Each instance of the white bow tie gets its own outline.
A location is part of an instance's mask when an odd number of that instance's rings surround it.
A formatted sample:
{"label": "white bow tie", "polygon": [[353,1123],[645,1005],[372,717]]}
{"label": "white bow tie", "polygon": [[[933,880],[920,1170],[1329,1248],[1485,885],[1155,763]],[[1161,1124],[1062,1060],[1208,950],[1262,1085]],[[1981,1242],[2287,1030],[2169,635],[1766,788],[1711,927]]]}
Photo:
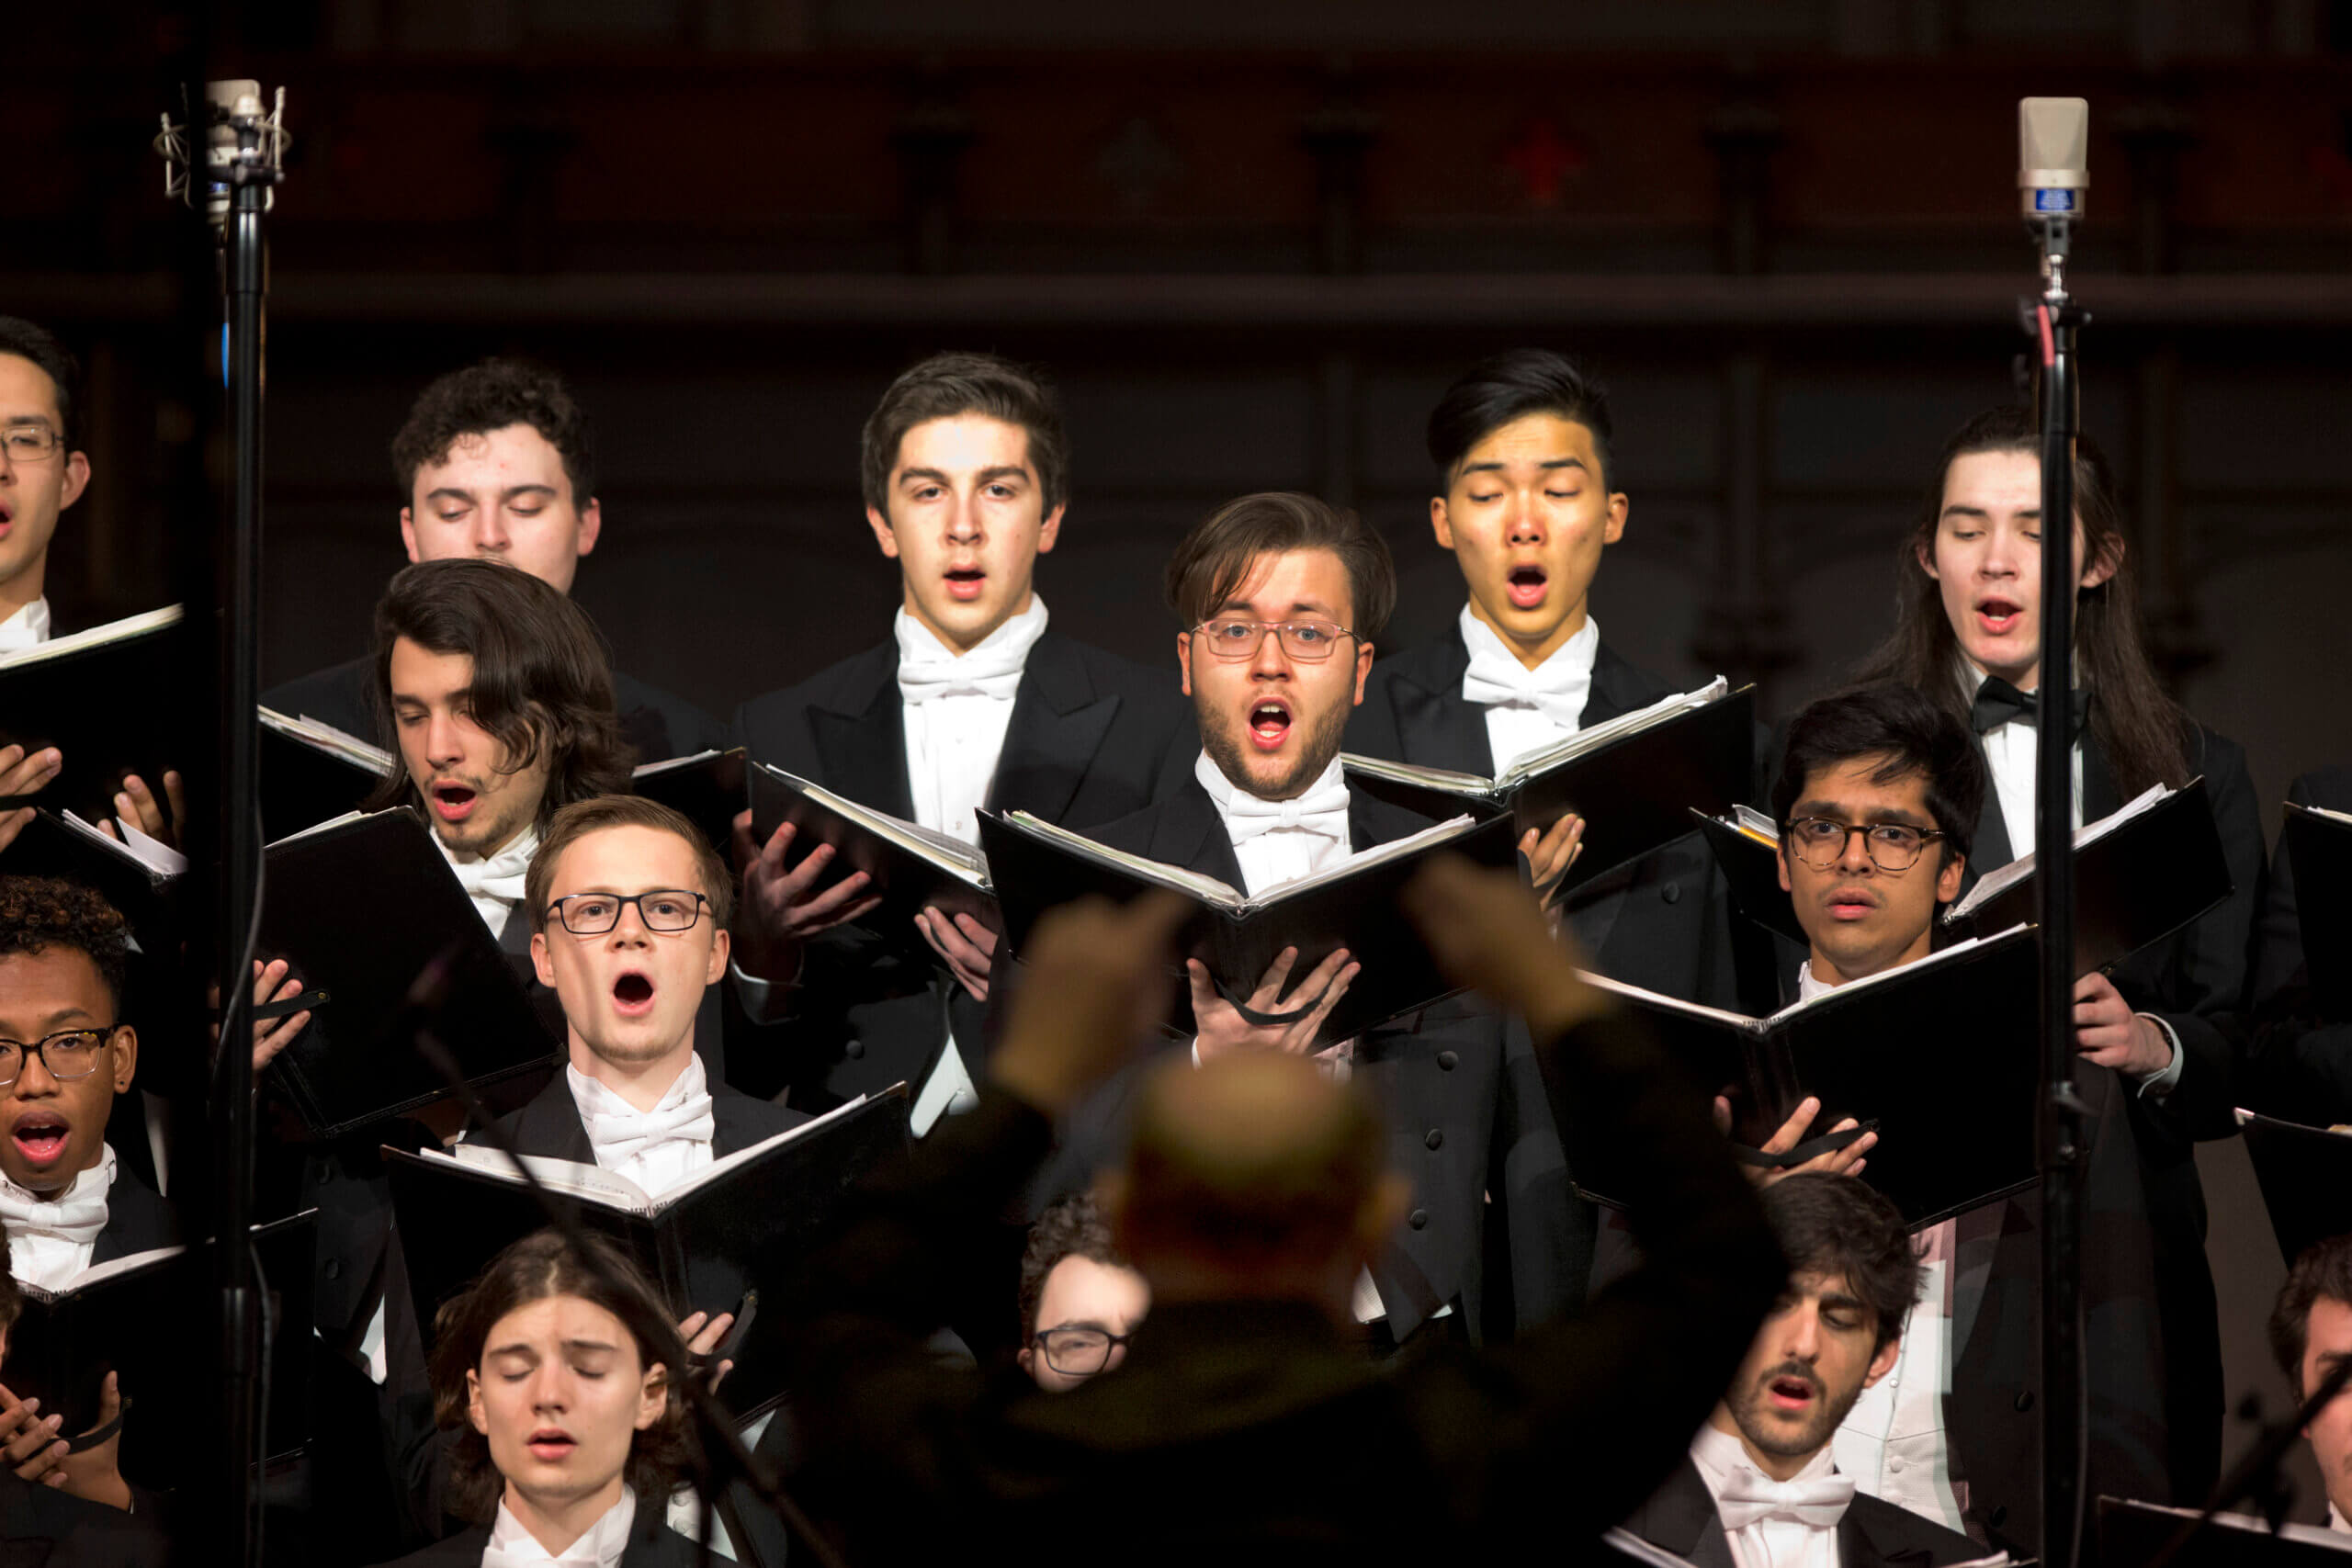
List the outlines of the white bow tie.
{"label": "white bow tie", "polygon": [[1001,701],[1014,698],[1028,654],[1046,627],[1047,616],[1043,599],[1033,595],[1030,608],[1000,626],[979,644],[960,655],[953,654],[933,634],[901,609],[893,626],[900,652],[897,679],[904,700],[911,705],[960,696],[983,696]]}
{"label": "white bow tie", "polygon": [[567,1066],[566,1071],[598,1166],[612,1170],[648,1150],[673,1140],[709,1143],[715,1139],[714,1100],[707,1089],[707,1076],[699,1056],[694,1056],[662,1101],[650,1111],[639,1111],[604,1085]]}
{"label": "white bow tie", "polygon": [[1733,1468],[1725,1476],[1716,1499],[1718,1516],[1726,1532],[1736,1532],[1762,1520],[1781,1518],[1819,1529],[1835,1528],[1842,1519],[1857,1489],[1853,1478],[1834,1473],[1815,1479],[1776,1482],[1748,1465]]}
{"label": "white bow tie", "polygon": [[445,853],[456,876],[469,897],[478,902],[493,897],[512,904],[524,898],[528,870],[538,845],[537,829],[529,829],[491,857],[465,863]]}
{"label": "white bow tie", "polygon": [[1237,789],[1224,807],[1229,835],[1236,844],[1281,829],[1292,829],[1342,843],[1350,842],[1350,794],[1343,782],[1317,786],[1299,797],[1271,802]]}
{"label": "white bow tie", "polygon": [[1591,680],[1590,661],[1573,659],[1566,647],[1532,671],[1506,651],[1490,631],[1484,639],[1468,639],[1469,663],[1464,678],[1462,693],[1464,702],[1480,706],[1515,706],[1533,709],[1556,727],[1571,732],[1578,728],[1589,694]]}
{"label": "white bow tie", "polygon": [[117,1158],[110,1145],[103,1145],[100,1164],[77,1175],[62,1197],[52,1200],[41,1199],[6,1180],[0,1180],[0,1216],[10,1235],[40,1235],[80,1246],[94,1242],[108,1218],[108,1195],[117,1172]]}

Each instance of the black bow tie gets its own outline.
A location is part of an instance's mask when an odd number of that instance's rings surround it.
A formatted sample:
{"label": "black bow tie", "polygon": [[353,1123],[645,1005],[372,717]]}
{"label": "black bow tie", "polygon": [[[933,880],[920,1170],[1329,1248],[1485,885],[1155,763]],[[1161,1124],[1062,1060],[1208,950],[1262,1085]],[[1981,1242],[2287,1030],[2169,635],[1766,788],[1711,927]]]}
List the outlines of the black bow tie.
{"label": "black bow tie", "polygon": [[[1979,736],[2009,722],[2021,722],[2029,726],[2038,726],[2038,695],[2020,693],[2013,684],[1998,677],[1987,677],[1978,688],[1972,705],[1972,726]],[[2070,740],[2079,739],[2086,724],[2091,694],[2086,688],[2073,690],[2068,734]]]}

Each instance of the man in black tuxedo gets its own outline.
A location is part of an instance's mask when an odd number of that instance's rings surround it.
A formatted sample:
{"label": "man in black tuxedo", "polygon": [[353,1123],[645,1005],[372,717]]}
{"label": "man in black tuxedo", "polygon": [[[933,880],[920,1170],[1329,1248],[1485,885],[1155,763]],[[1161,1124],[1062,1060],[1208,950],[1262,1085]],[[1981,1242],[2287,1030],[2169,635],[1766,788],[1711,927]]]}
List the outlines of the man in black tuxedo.
{"label": "man in black tuxedo", "polygon": [[[1914,688],[1882,682],[1818,700],[1792,720],[1770,804],[1781,825],[1781,877],[1812,945],[1796,980],[1804,999],[1928,957],[1939,910],[1959,894],[1987,776],[1967,728]],[[2211,1284],[2183,1303],[2160,1258],[2186,1244],[2196,1217],[2168,1201],[2164,1174],[2190,1156],[2189,1139],[2164,1104],[2180,1076],[2145,1061],[2146,1021],[2107,1016],[2086,986],[2076,993],[2077,1088],[2087,1107],[2083,1275],[2090,1493],[2188,1502],[2186,1470],[2213,1434],[2180,1428],[2181,1384],[2218,1377],[2218,1346],[2210,1340]],[[1840,1468],[1864,1489],[1948,1525],[2031,1550],[2040,1540],[2038,1195],[2031,1192],[1980,1206],[1927,1229],[1918,1240],[1930,1281],[1905,1333],[1904,1359],[1837,1438]],[[1873,1134],[1816,1166],[1863,1170]],[[1808,1132],[1803,1111],[1773,1144],[1788,1147]],[[2032,1049],[2031,1041],[1985,1041],[1984,1050]],[[1925,1071],[1967,1071],[1962,1064],[1923,1064]]]}
{"label": "man in black tuxedo", "polygon": [[[580,560],[592,552],[602,532],[590,423],[568,389],[551,370],[494,357],[438,378],[421,393],[392,443],[391,457],[401,493],[400,532],[409,562],[472,558],[505,560],[569,595]],[[624,736],[640,763],[729,745],[725,728],[684,700],[616,670],[611,681]],[[283,683],[264,694],[264,705],[289,715],[307,716],[389,748],[392,742],[371,699],[371,661],[365,656]]]}
{"label": "man in black tuxedo", "polygon": [[1579,1316],[1487,1353],[1443,1342],[1400,1366],[1368,1365],[1351,1309],[1355,1281],[1419,1200],[1382,1130],[1374,1095],[1288,1053],[1238,1053],[1192,1065],[1164,1054],[1136,1095],[1136,1133],[1104,1198],[1121,1249],[1149,1282],[1153,1304],[1119,1370],[1068,1393],[1046,1393],[1010,1368],[990,1382],[938,1370],[922,1350],[927,1277],[969,1227],[988,1221],[1031,1178],[1060,1117],[1122,1065],[1158,999],[1183,900],[1159,894],[1118,909],[1094,899],[1041,919],[976,1109],[943,1122],[898,1179],[870,1185],[864,1219],[811,1268],[794,1385],[806,1433],[797,1488],[854,1562],[1018,1558],[1044,1541],[1116,1542],[1120,1560],[1145,1563],[1500,1561],[1546,1540],[1572,1554],[1663,1478],[1729,1377],[1784,1271],[1749,1192],[1650,1043],[1578,980],[1518,878],[1440,860],[1408,887],[1404,903],[1444,971],[1530,1021],[1554,1095],[1591,1104],[1655,1195],[1637,1215],[1645,1263]]}
{"label": "man in black tuxedo", "polygon": [[[1450,387],[1428,419],[1428,446],[1441,489],[1429,504],[1436,544],[1455,555],[1468,592],[1455,633],[1380,659],[1347,730],[1351,752],[1492,777],[1519,756],[1674,694],[1673,686],[1630,663],[1604,641],[1588,605],[1605,549],[1623,536],[1630,499],[1612,486],[1611,417],[1604,390],[1561,355],[1521,348],[1484,360]],[[1581,885],[1565,898],[1565,918],[1600,972],[1660,993],[1725,1008],[1740,1005],[1726,891],[1696,834]],[[1577,852],[1583,823],[1572,814],[1522,843],[1542,889],[1555,887]],[[1740,930],[1737,938],[1769,959],[1769,941]]]}
{"label": "man in black tuxedo", "polygon": [[[1051,392],[1035,374],[991,355],[947,353],[909,368],[887,390],[863,431],[862,478],[867,521],[883,553],[899,563],[904,595],[891,640],[742,707],[735,728],[752,756],[870,807],[971,841],[978,808],[1019,809],[1080,829],[1122,816],[1151,801],[1194,748],[1190,712],[1153,672],[1048,629],[1046,606],[1033,586],[1036,558],[1056,547],[1068,499],[1068,447]],[[776,984],[775,995],[742,994],[754,1018],[792,1022],[773,1067],[795,1103],[818,1109],[905,1079],[915,1092],[914,1126],[920,1134],[950,1105],[967,1101],[996,937],[968,917],[921,916],[917,931],[874,931],[854,923],[870,910],[862,873],[825,885],[831,852],[821,847],[796,859],[790,826],[755,846],[746,813],[737,827],[745,886],[737,958],[742,976]]]}
{"label": "man in black tuxedo", "polygon": [[1790,1268],[1790,1281],[1724,1397],[1690,1443],[1689,1459],[1624,1526],[1630,1532],[1702,1568],[1880,1568],[1897,1563],[1927,1567],[1976,1560],[1984,1553],[1975,1541],[1855,1488],[1852,1478],[1838,1473],[1829,1440],[1862,1394],[1895,1367],[1905,1318],[1919,1296],[1921,1269],[1898,1209],[1867,1187],[1824,1172],[1792,1176],[1765,1190],[1762,1207]]}
{"label": "man in black tuxedo", "polygon": [[[1357,518],[1304,494],[1273,491],[1220,506],[1180,544],[1167,572],[1184,692],[1193,698],[1203,748],[1190,777],[1163,802],[1091,831],[1103,844],[1213,876],[1251,893],[1345,863],[1351,854],[1430,827],[1426,818],[1350,787],[1338,759],[1341,734],[1373,662],[1373,639],[1394,603],[1394,572],[1385,544]],[[1407,1220],[1360,1286],[1355,1309],[1377,1349],[1398,1347],[1426,1325],[1475,1340],[1554,1317],[1579,1299],[1591,1244],[1583,1206],[1570,1204],[1564,1162],[1524,1032],[1484,1001],[1463,996],[1318,1053],[1371,1086],[1389,1115],[1393,1163],[1411,1179],[1415,1198]],[[1248,1006],[1274,1021],[1251,1022],[1196,959],[1190,964],[1196,1063],[1252,1052],[1312,1053],[1320,1025],[1358,973],[1342,949],[1299,978],[1287,950],[1255,986]]]}

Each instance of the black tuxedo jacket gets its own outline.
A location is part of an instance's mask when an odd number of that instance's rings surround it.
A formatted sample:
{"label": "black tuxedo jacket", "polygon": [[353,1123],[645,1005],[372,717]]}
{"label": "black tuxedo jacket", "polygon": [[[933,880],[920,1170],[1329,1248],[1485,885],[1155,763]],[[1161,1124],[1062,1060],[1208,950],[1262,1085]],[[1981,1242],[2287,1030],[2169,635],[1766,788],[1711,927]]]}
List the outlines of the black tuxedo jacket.
{"label": "black tuxedo jacket", "polygon": [[[1125,815],[1157,798],[1199,750],[1191,708],[1166,672],[1151,671],[1048,630],[1028,654],[987,804],[994,808],[1023,809],[1060,825],[1080,829]],[[978,1060],[982,1010],[928,953],[844,926],[807,945],[802,974],[782,999],[786,1028],[767,1062],[737,1061],[737,1081],[758,1094],[788,1087],[793,1103],[818,1111],[903,1079],[919,1090],[951,1026],[967,1060]],[[914,818],[895,641],[846,660],[794,687],[759,697],[738,712],[736,730],[752,756],[900,818]]]}
{"label": "black tuxedo jacket", "polygon": [[[659,1508],[641,1499],[630,1540],[620,1559],[622,1568],[695,1568],[701,1559],[695,1543],[668,1527]],[[382,1568],[478,1568],[490,1540],[491,1526],[480,1524],[386,1564]]]}
{"label": "black tuxedo jacket", "polygon": [[[1403,1340],[1442,1306],[1453,1303],[1473,1342],[1561,1316],[1580,1302],[1592,1244],[1589,1207],[1572,1201],[1563,1149],[1525,1030],[1476,997],[1465,994],[1369,1032],[1355,1043],[1352,1073],[1379,1097],[1388,1115],[1391,1166],[1413,1180],[1413,1208],[1387,1253],[1373,1271],[1396,1339]],[[1097,829],[1091,835],[1109,846],[1247,886],[1223,820],[1197,779],[1190,778],[1163,803]],[[1116,1156],[1124,1139],[1125,1092],[1098,1100],[1074,1125],[1056,1181],[1075,1188]],[[1407,809],[1354,791],[1350,809],[1352,847],[1360,852],[1420,830],[1430,822]]]}
{"label": "black tuxedo jacket", "polygon": [[28,1484],[10,1472],[0,1473],[0,1568],[153,1568],[175,1560],[166,1530],[144,1512],[130,1512],[77,1498],[45,1485]]}
{"label": "black tuxedo jacket", "polygon": [[[2281,852],[2274,865],[2260,920],[2252,992],[2253,1034],[2246,1091],[2247,1104],[2291,1121],[2325,1125],[2352,1120],[2352,1019],[2321,1017],[2310,989],[2312,956],[2305,952],[2299,920],[2297,886],[2290,857]],[[2287,798],[2299,805],[2352,813],[2352,767],[2337,766],[2305,774],[2292,782]],[[2323,962],[2342,964],[2347,955],[2325,954]]]}
{"label": "black tuxedo jacket", "polygon": [[[623,733],[639,762],[661,761],[733,745],[727,728],[692,704],[616,670],[612,672],[616,705]],[[294,716],[307,715],[353,735],[396,751],[391,738],[379,733],[368,694],[374,676],[372,657],[365,657],[284,682],[262,694],[264,705]]]}
{"label": "black tuxedo jacket", "polygon": [[1588,1541],[1663,1477],[1730,1376],[1783,1272],[1750,1193],[1638,1031],[1606,1018],[1580,1026],[1543,1054],[1551,1092],[1595,1104],[1657,1195],[1641,1220],[1649,1265],[1577,1317],[1485,1353],[1442,1342],[1385,1368],[1369,1363],[1360,1340],[1307,1303],[1236,1300],[1156,1303],[1122,1367],[1065,1395],[944,1371],[923,1348],[929,1280],[959,1236],[995,1214],[1030,1179],[1052,1138],[1046,1119],[992,1086],[917,1146],[907,1179],[868,1184],[862,1210],[833,1251],[812,1266],[793,1381],[805,1427],[797,1492],[843,1534],[851,1561],[904,1562],[1021,1556],[1046,1538],[1115,1540],[1129,1562],[1331,1564],[1507,1560],[1532,1540]]}
{"label": "black tuxedo jacket", "polygon": [[[1740,1008],[1727,887],[1696,832],[1574,890],[1566,907],[1566,922],[1595,969],[1611,976],[1668,996],[1729,1009]],[[1457,631],[1435,641],[1375,661],[1363,701],[1352,713],[1344,742],[1351,752],[1487,776],[1497,771],[1484,710],[1460,695],[1470,656]],[[1674,694],[1676,688],[1625,660],[1604,642],[1596,653],[1590,690],[1580,724],[1590,728]],[[1769,965],[1770,939],[1741,934]]]}
{"label": "black tuxedo jacket", "polygon": [[[1985,1550],[1969,1538],[1868,1494],[1857,1493],[1837,1528],[1839,1568],[1936,1568],[1982,1558]],[[1686,1458],[1657,1493],[1624,1523],[1626,1530],[1702,1568],[1734,1568],[1729,1540],[1718,1517],[1714,1502],[1694,1463]]]}
{"label": "black tuxedo jacket", "polygon": [[[498,1119],[494,1125],[512,1140],[518,1153],[594,1165],[594,1149],[566,1077],[560,1070],[554,1080],[520,1109]],[[751,1097],[715,1082],[712,1086],[714,1124],[713,1151],[718,1158],[732,1155],[809,1120],[806,1113]]]}
{"label": "black tuxedo jacket", "polygon": [[94,1265],[175,1245],[183,1238],[174,1205],[119,1167],[117,1176],[107,1193],[107,1221],[94,1242],[91,1261]]}

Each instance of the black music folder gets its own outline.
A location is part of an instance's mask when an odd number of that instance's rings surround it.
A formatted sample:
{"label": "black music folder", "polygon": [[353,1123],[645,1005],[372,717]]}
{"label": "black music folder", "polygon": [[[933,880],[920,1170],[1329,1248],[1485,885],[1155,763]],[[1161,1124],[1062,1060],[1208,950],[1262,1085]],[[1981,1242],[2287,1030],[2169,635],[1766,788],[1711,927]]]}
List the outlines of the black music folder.
{"label": "black music folder", "polygon": [[741,747],[725,750],[708,750],[693,755],[643,763],[633,770],[632,793],[673,807],[695,823],[722,858],[730,852],[733,818],[747,806],[746,751]]}
{"label": "black music folder", "polygon": [[176,882],[186,864],[184,856],[150,840],[121,842],[76,815],[40,808],[0,857],[0,874],[57,877],[96,891],[129,921],[141,951],[152,958],[173,957],[179,931],[172,914]]}
{"label": "black music folder", "polygon": [[[1758,1148],[1808,1094],[1823,1103],[1806,1136],[1816,1139],[1847,1117],[1876,1124],[1881,1141],[1869,1152],[1863,1179],[1892,1200],[1915,1229],[2021,1189],[2037,1178],[2036,1112],[2041,1067],[2035,1005],[2038,955],[2030,929],[2020,928],[1989,939],[1971,941],[1758,1019],[1667,998],[1597,976],[1585,976],[1640,1017],[1699,1088],[1732,1101],[1734,1142]],[[1577,1122],[1574,1108],[1563,1131],[1578,1187],[1591,1199],[1619,1206],[1641,1201],[1611,1169],[1612,1130]]]}
{"label": "black music folder", "polygon": [[[415,1032],[427,1026],[456,1058],[470,1084],[486,1085],[560,1061],[563,1047],[542,1022],[521,982],[416,813],[404,807],[335,820],[271,845],[266,850],[258,955],[290,959],[295,976],[327,997],[270,1068],[314,1134],[324,1138],[415,1108],[452,1091],[413,1047]],[[412,1007],[412,993],[429,969],[437,976]]]}
{"label": "black music folder", "polygon": [[381,749],[320,721],[286,715],[265,705],[259,708],[259,793],[265,839],[277,840],[360,808],[395,767],[394,758]]}
{"label": "black music folder", "polygon": [[2309,1125],[2240,1109],[2235,1112],[2283,1258],[2289,1268],[2312,1244],[2352,1231],[2352,1127]]}
{"label": "black music folder", "polygon": [[[2170,1561],[2174,1568],[2346,1568],[2342,1560],[2352,1551],[2352,1536],[2339,1535],[2320,1525],[2284,1524],[2275,1535],[2262,1519],[2240,1514],[2221,1513],[2195,1533]],[[2162,1557],[2178,1535],[2199,1518],[2201,1509],[2172,1506],[2101,1495],[2097,1500],[2097,1562],[2104,1568],[2143,1568]]]}
{"label": "black music folder", "polygon": [[[2075,830],[2075,964],[2080,974],[2105,969],[2191,923],[2230,896],[2233,886],[2200,776],[2177,791],[2155,785],[2120,810]],[[1776,862],[1779,824],[1750,807],[1738,807],[1734,812],[1700,819],[1700,827],[1742,915],[1803,944],[1806,940],[1788,895],[1779,886]],[[1941,916],[1942,937],[1993,934],[2035,919],[2037,894],[2030,854],[1988,874]]]}
{"label": "black music folder", "polygon": [[62,753],[62,773],[41,792],[43,804],[95,820],[113,814],[112,797],[126,774],[136,773],[161,797],[163,773],[192,759],[199,743],[208,745],[211,715],[198,712],[189,687],[191,639],[176,605],[50,640],[36,648],[0,656],[0,747],[14,742],[32,751],[53,746]]}
{"label": "black music folder", "polygon": [[[1463,988],[1440,973],[1415,929],[1396,907],[1397,893],[1432,854],[1455,853],[1493,868],[1517,865],[1517,828],[1509,817],[1459,818],[1353,856],[1345,864],[1250,897],[1216,878],[1110,848],[1022,812],[982,812],[978,825],[1015,956],[1046,910],[1081,897],[1099,895],[1120,904],[1158,887],[1179,891],[1196,906],[1180,942],[1190,954],[1202,960],[1227,998],[1247,998],[1278,954],[1289,945],[1299,949],[1291,977],[1303,978],[1336,949],[1346,946],[1362,969],[1321,1027],[1317,1043],[1339,1042],[1453,995]],[[1165,1021],[1181,1033],[1193,1032],[1189,987],[1181,967],[1174,972]]]}
{"label": "black music folder", "polygon": [[948,915],[967,914],[992,931],[1002,931],[1003,920],[992,892],[989,861],[980,850],[952,837],[876,810],[767,764],[754,761],[747,769],[755,841],[764,844],[781,824],[791,821],[797,829],[792,855],[796,865],[820,842],[837,852],[826,885],[837,883],[857,870],[865,872],[882,904],[856,923],[908,948],[927,962],[936,958],[912,922],[915,915],[928,906]]}
{"label": "black music folder", "polygon": [[2299,925],[2313,1005],[2322,1020],[2332,1022],[2352,1020],[2352,815],[2288,803],[2281,832],[2281,852],[2290,856]]}
{"label": "black music folder", "polygon": [[1752,787],[1755,739],[1752,687],[1732,692],[1721,678],[1705,688],[1673,697],[1571,736],[1552,748],[1526,755],[1490,778],[1347,754],[1341,758],[1352,785],[1426,815],[1443,818],[1464,806],[1509,810],[1521,830],[1547,828],[1571,810],[1587,818],[1583,849],[1564,885],[1570,889],[1690,833],[1687,810],[1727,811]]}
{"label": "black music folder", "polygon": [[[624,1178],[592,1165],[526,1156],[529,1169],[573,1207],[584,1227],[615,1242],[641,1266],[676,1319],[695,1311],[739,1312],[752,1292],[752,1316],[722,1392],[738,1415],[748,1417],[772,1406],[785,1391],[780,1311],[813,1238],[838,1215],[851,1190],[868,1171],[909,1147],[907,1089],[901,1083],[878,1096],[865,1097],[718,1161],[653,1198]],[[465,1289],[503,1248],[548,1225],[545,1211],[502,1153],[486,1144],[469,1144],[449,1154],[385,1150],[394,1212],[417,1315],[430,1348],[439,1306]]]}
{"label": "black music folder", "polygon": [[[70,1438],[97,1426],[102,1381],[111,1370],[129,1402],[119,1461],[125,1477],[158,1490],[209,1480],[211,1452],[191,1436],[218,1430],[219,1398],[213,1381],[218,1342],[213,1312],[219,1288],[211,1243],[161,1248],[96,1265],[55,1292],[19,1282],[25,1311],[9,1333],[0,1382],[20,1398],[40,1397],[44,1413],[66,1412],[61,1433]],[[268,1366],[267,1451],[271,1459],[297,1451],[308,1440],[315,1209],[250,1228],[266,1292],[271,1320],[288,1330],[273,1335]]]}

